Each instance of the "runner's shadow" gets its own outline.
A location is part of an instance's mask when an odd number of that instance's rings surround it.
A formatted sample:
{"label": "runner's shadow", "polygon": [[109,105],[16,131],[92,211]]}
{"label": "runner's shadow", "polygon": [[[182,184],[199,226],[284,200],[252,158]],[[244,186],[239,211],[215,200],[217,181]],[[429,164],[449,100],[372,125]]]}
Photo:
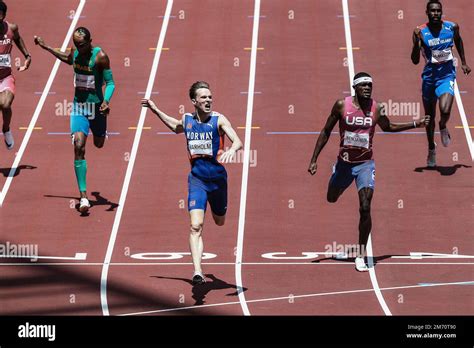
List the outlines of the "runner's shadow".
{"label": "runner's shadow", "polygon": [[[191,279],[183,278],[168,277],[158,276],[150,276],[155,278],[164,279],[179,280],[187,283],[192,286],[192,298],[196,301],[194,305],[198,306],[204,304],[207,294],[213,290],[232,289],[236,289],[236,291],[225,295],[226,296],[238,296],[238,290],[236,285],[230,284],[222,280],[217,278],[212,274],[204,274],[208,278],[205,283],[197,285],[193,285]],[[244,287],[242,290],[243,291],[249,290]],[[212,282],[209,281],[211,278]]]}
{"label": "runner's shadow", "polygon": [[[37,168],[36,166],[28,165],[19,165],[21,166],[17,167],[15,172],[13,175],[13,177],[15,177],[19,175],[22,170],[27,170],[25,169],[32,170]],[[0,173],[2,173],[4,177],[9,177],[10,172],[12,168],[0,168]]]}
{"label": "runner's shadow", "polygon": [[[319,263],[322,261],[334,261],[350,263],[354,263],[355,261],[355,257],[349,257],[345,259],[339,259],[332,257],[325,257],[325,258],[313,260],[312,263]],[[391,257],[396,256],[407,256],[405,255],[398,255],[392,254],[394,255],[388,255],[374,256],[373,259],[373,264],[375,265],[380,261],[391,258]]]}
{"label": "runner's shadow", "polygon": [[[108,211],[115,211],[115,208],[119,207],[118,206],[118,204],[112,202],[105,198],[100,195],[100,192],[95,192],[91,192],[91,195],[96,198],[93,200],[89,199],[89,200],[91,207],[96,206],[109,205],[109,208],[105,210]],[[78,197],[66,196],[48,195],[44,195],[44,197],[53,198],[62,198],[78,200],[80,199]],[[76,203],[75,208],[79,213],[79,203]],[[88,216],[89,214],[87,213],[85,214],[81,214],[81,216]]]}
{"label": "runner's shadow", "polygon": [[461,168],[472,168],[472,166],[470,166],[462,164],[457,164],[453,166],[446,166],[426,167],[419,167],[414,169],[415,172],[432,171],[437,171],[443,176],[450,176],[456,173],[457,170]]}

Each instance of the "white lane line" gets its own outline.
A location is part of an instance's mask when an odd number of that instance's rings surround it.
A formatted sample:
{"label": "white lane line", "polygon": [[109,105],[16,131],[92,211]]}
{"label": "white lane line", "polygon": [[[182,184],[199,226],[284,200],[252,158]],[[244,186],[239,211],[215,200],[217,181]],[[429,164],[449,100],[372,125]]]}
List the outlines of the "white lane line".
{"label": "white lane line", "polygon": [[235,269],[236,283],[239,300],[244,315],[248,316],[250,313],[245,299],[245,295],[243,290],[242,275],[242,263],[243,247],[245,223],[249,168],[250,162],[250,150],[252,123],[253,106],[255,86],[258,35],[260,14],[260,0],[255,0],[251,53],[250,70],[248,93],[246,121],[244,148],[243,171],[242,178],[240,204],[237,247]]}
{"label": "white lane line", "polygon": [[[280,300],[288,301],[289,299],[308,298],[333,295],[341,295],[358,293],[373,292],[373,288],[368,289],[352,290],[309,294],[301,295],[292,295],[280,297],[267,298],[251,300],[247,300],[247,303],[255,303],[273,301],[282,301]],[[186,310],[233,305],[240,303],[238,302],[226,302],[222,303],[195,306],[179,307],[167,309],[146,311],[130,313],[121,314],[118,316],[127,316],[149,314],[174,311]],[[382,288],[383,291],[428,287],[426,284],[417,284],[419,285],[414,285],[391,287]],[[474,281],[464,281],[460,282],[438,283],[429,285],[429,287],[447,286],[456,285],[469,285]]]}
{"label": "white lane line", "polygon": [[[343,13],[344,19],[344,25],[348,60],[350,87],[351,92],[352,90],[352,95],[354,95],[354,91],[352,87],[352,83],[354,75],[355,68],[354,67],[354,61],[352,51],[352,42],[350,25],[350,21],[348,0],[342,0]],[[373,262],[373,252],[372,248],[371,235],[369,235],[367,247],[367,253],[369,264],[369,275],[377,298],[386,316],[387,315],[392,315],[386,303],[380,290],[376,276],[375,270]]]}
{"label": "white lane line", "polygon": [[472,161],[474,161],[474,145],[469,126],[464,108],[461,97],[457,82],[456,80],[454,86],[456,103],[458,108],[465,134]]}
{"label": "white lane line", "polygon": [[[101,298],[102,311],[104,315],[110,315],[107,300],[107,279],[109,267],[120,223],[131,178],[141,136],[146,116],[147,108],[141,108],[141,111],[130,156],[118,206],[115,217],[102,270],[100,294]],[[173,0],[168,0],[164,18],[161,29],[149,78],[148,84],[146,89],[145,98],[150,98],[155,79],[164,42],[169,21],[173,3]]]}
{"label": "white lane line", "polygon": [[[354,263],[350,262],[318,263],[304,262],[243,262],[242,265],[256,266],[261,265],[266,266],[270,265],[283,266],[281,265],[290,266],[295,265],[302,266],[300,265],[317,266],[347,266],[354,267]],[[103,266],[104,262],[78,262],[70,263],[72,262],[40,263],[35,262],[29,263],[11,263],[1,262],[0,266]],[[132,262],[117,262],[115,263],[109,263],[109,266],[188,266],[194,264],[191,262],[174,263],[168,262],[150,262],[146,263]],[[377,262],[378,267],[385,265],[467,265],[474,266],[474,262]],[[205,263],[205,262],[201,265],[218,266],[236,266],[235,262],[221,262]]]}
{"label": "white lane line", "polygon": [[349,75],[349,89],[351,95],[354,95],[354,90],[352,87],[352,83],[355,72],[354,62],[353,55],[352,42],[350,24],[350,17],[349,13],[348,0],[342,0],[343,13],[344,21],[345,36],[347,52],[348,63]]}
{"label": "white lane line", "polygon": [[[47,82],[41,96],[30,122],[19,149],[15,157],[15,159],[8,176],[0,193],[0,207],[2,206],[19,164],[25,151],[30,138],[50,90],[60,65],[62,61],[56,59]],[[74,31],[79,19],[79,17],[86,3],[86,0],[81,0],[76,10],[75,14],[65,38],[61,47],[61,51],[65,51]]]}

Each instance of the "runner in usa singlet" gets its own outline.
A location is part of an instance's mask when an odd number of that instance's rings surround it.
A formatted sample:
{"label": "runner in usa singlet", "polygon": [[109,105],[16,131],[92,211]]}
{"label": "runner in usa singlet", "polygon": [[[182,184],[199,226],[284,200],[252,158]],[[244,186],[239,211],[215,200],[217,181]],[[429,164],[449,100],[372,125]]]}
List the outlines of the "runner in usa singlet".
{"label": "runner in usa singlet", "polygon": [[345,98],[345,111],[342,117],[339,121],[340,145],[339,158],[345,162],[358,163],[371,160],[373,155],[372,146],[373,136],[375,131],[376,121],[375,116],[377,103],[371,99],[370,109],[365,111],[354,106],[351,96]]}

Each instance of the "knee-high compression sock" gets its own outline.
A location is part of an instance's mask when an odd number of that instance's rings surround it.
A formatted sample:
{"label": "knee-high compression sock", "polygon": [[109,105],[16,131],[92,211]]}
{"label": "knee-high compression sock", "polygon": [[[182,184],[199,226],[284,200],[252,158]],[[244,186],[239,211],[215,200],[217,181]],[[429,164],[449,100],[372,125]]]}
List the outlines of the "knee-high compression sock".
{"label": "knee-high compression sock", "polygon": [[86,182],[87,164],[86,160],[75,160],[74,163],[74,167],[78,185],[80,193],[81,192],[85,192],[86,190]]}

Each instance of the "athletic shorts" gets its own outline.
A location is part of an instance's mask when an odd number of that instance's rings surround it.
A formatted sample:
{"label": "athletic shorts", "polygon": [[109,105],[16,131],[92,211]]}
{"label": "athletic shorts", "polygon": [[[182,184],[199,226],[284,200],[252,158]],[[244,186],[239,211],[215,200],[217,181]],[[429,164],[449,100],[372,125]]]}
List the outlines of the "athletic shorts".
{"label": "athletic shorts", "polygon": [[206,211],[208,201],[213,213],[218,216],[225,216],[227,209],[227,179],[225,178],[209,181],[200,179],[191,173],[188,176],[188,210],[201,209]]}
{"label": "athletic shorts", "polygon": [[444,94],[448,93],[454,96],[454,87],[455,75],[451,74],[439,79],[432,78],[428,79],[423,79],[422,86],[422,92],[423,100],[428,102],[436,100]]}
{"label": "athletic shorts", "polygon": [[5,91],[6,90],[10,90],[14,95],[15,93],[15,79],[13,75],[10,75],[4,78],[5,79],[0,80],[0,93]]}
{"label": "athletic shorts", "polygon": [[105,137],[107,129],[107,117],[103,115],[100,111],[100,103],[76,103],[76,101],[73,105],[73,109],[71,113],[70,124],[71,134],[78,132],[82,132],[87,136],[89,133],[89,128],[93,135],[99,137]]}
{"label": "athletic shorts", "polygon": [[337,163],[333,167],[333,172],[329,182],[330,186],[345,190],[355,179],[358,191],[364,188],[375,188],[375,164],[374,160],[371,160],[360,163],[350,163],[338,159]]}

